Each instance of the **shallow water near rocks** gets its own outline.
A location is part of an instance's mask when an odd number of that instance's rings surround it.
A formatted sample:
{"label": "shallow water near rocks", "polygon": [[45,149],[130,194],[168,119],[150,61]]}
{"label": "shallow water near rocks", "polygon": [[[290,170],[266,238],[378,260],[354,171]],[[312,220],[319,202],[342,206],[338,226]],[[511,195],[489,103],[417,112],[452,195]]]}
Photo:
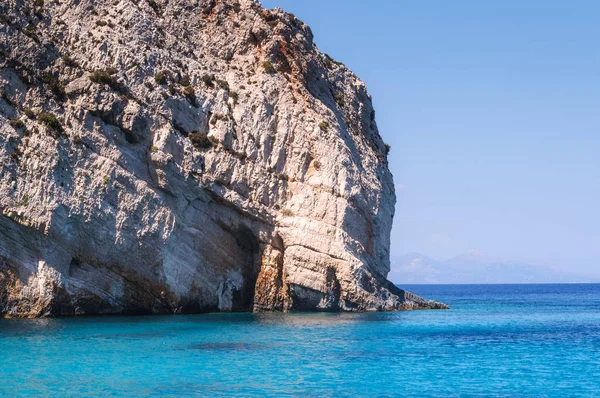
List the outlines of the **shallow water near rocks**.
{"label": "shallow water near rocks", "polygon": [[222,395],[315,396],[600,396],[600,285],[439,285],[435,286],[402,286],[418,294],[450,304],[450,311],[419,311],[395,313],[337,314],[214,314],[185,316],[97,317],[29,320],[0,320],[0,396],[42,395],[47,396],[215,396]]}

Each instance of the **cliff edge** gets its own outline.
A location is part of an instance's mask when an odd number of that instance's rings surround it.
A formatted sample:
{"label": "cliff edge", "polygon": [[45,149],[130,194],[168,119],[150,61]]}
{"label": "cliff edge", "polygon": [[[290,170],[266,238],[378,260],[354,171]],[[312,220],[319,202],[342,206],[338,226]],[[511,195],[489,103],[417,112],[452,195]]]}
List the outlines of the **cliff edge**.
{"label": "cliff edge", "polygon": [[447,308],[443,304],[427,301],[388,283],[390,235],[395,203],[394,185],[387,164],[387,149],[377,130],[372,104],[364,83],[345,67],[317,50],[309,27],[281,9],[265,10],[256,1],[80,0],[6,0],[0,7],[0,317],[26,317],[110,313],[190,313],[212,311],[360,311]]}

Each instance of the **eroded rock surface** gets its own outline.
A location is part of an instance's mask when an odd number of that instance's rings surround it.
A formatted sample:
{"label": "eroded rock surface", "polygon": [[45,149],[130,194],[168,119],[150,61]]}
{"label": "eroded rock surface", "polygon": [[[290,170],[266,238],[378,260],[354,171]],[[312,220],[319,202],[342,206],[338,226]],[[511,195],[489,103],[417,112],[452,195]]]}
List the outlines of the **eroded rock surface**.
{"label": "eroded rock surface", "polygon": [[387,166],[386,147],[378,133],[367,87],[352,72],[316,49],[309,27],[284,10],[265,10],[256,1],[79,0],[43,1],[5,0],[0,5],[0,315],[17,317],[104,313],[171,313],[217,311],[289,311],[296,310],[367,311],[445,307],[401,290],[388,282],[390,235],[395,199],[392,177]]}

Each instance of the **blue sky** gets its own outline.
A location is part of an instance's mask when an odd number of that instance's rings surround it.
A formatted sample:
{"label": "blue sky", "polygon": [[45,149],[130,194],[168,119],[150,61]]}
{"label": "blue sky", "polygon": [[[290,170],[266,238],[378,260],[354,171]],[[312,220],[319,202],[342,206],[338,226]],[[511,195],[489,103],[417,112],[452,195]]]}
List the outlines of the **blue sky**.
{"label": "blue sky", "polygon": [[473,249],[503,258],[544,263],[575,271],[600,273],[600,45],[600,2],[590,1],[438,1],[276,0],[262,1],[265,8],[279,6],[310,25],[319,48],[345,64],[366,82],[377,112],[376,118],[382,137],[392,146],[390,165],[398,190],[398,202],[392,238],[392,256],[415,251],[437,258],[447,258]]}

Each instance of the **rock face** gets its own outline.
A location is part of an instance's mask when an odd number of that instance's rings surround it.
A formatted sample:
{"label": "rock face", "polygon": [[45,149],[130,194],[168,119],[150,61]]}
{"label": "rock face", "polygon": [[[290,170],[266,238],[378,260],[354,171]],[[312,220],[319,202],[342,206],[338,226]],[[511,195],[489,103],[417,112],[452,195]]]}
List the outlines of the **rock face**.
{"label": "rock face", "polygon": [[401,290],[388,282],[390,234],[395,202],[393,179],[387,167],[386,146],[378,134],[371,101],[363,82],[341,64],[316,50],[309,27],[280,9],[269,11],[253,0],[119,0],[7,0],[0,3],[0,316],[21,317],[106,313],[181,313],[214,311],[393,310],[446,307]]}

